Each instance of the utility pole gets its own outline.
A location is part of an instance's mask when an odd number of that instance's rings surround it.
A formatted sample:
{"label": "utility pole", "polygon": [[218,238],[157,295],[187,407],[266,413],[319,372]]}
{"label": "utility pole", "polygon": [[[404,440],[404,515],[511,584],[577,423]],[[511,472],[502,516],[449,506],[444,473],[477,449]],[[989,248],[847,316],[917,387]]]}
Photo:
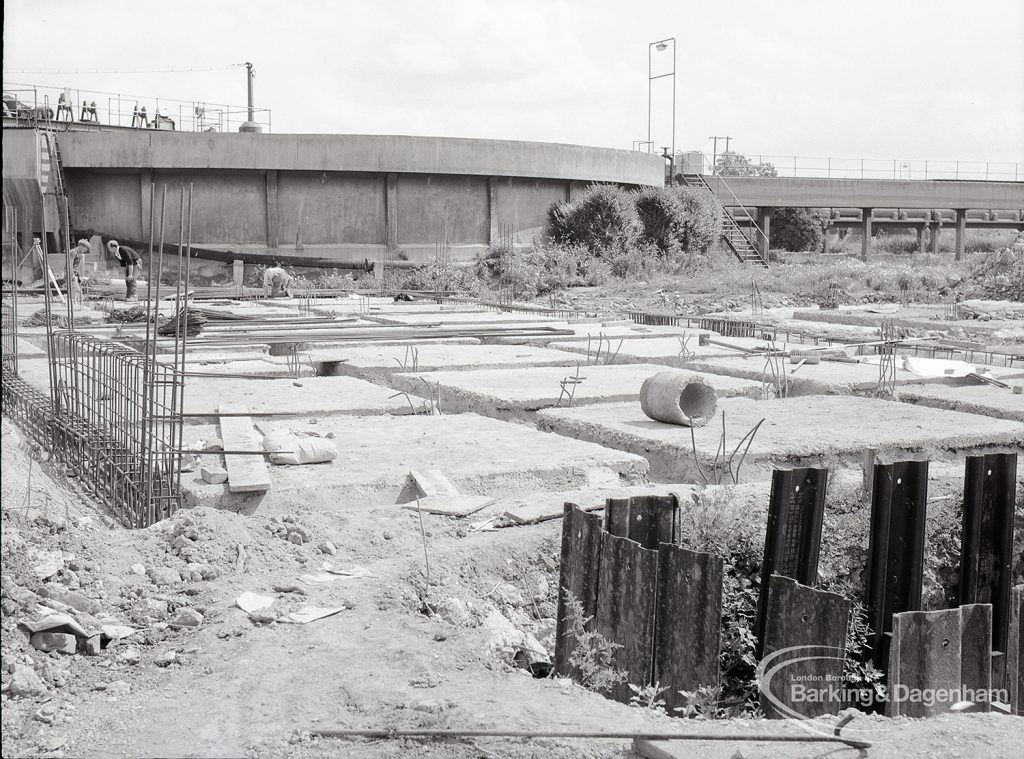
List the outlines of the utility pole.
{"label": "utility pole", "polygon": [[254,122],[254,107],[253,84],[253,80],[254,76],[253,71],[253,64],[250,62],[246,62],[245,65],[247,69],[247,118],[249,122]]}
{"label": "utility pole", "polygon": [[713,140],[713,159],[712,164],[713,170],[717,165],[717,145],[719,139],[724,140],[726,145],[725,152],[728,153],[729,149],[728,145],[731,138],[730,136],[713,136],[708,138],[709,140]]}

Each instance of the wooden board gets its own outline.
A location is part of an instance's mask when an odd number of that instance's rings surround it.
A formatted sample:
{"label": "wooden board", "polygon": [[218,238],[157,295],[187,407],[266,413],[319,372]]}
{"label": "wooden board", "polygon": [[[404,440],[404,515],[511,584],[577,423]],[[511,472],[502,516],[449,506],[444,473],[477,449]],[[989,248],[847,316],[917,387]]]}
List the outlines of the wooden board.
{"label": "wooden board", "polygon": [[[239,454],[224,454],[228,475],[228,490],[232,493],[268,491],[271,486],[269,471],[265,458],[261,455]],[[219,419],[222,442],[225,450],[240,450],[249,451],[262,450],[262,440],[255,430],[251,418],[247,416],[226,416]],[[223,403],[219,405],[219,412],[227,414],[245,413],[247,409],[239,404]]]}
{"label": "wooden board", "polygon": [[[546,503],[530,503],[519,506],[514,509],[505,511],[502,515],[517,525],[523,525],[534,524],[555,519],[561,519],[564,515],[564,507],[556,508]],[[584,512],[600,511],[605,508],[603,504],[580,507]]]}
{"label": "wooden board", "polygon": [[596,631],[611,642],[621,645],[613,654],[614,666],[626,673],[627,681],[614,686],[607,695],[612,699],[627,703],[632,695],[630,684],[642,687],[650,684],[653,667],[653,656],[658,552],[646,549],[639,544],[626,538],[605,534],[602,542],[598,588]]}
{"label": "wooden board", "polygon": [[610,534],[631,539],[649,550],[657,550],[660,542],[672,543],[675,539],[677,508],[677,502],[674,496],[636,496],[629,498],[613,498],[607,499],[605,511],[605,530]]}
{"label": "wooden board", "polygon": [[459,492],[441,471],[437,469],[429,470],[411,470],[410,474],[421,493],[424,497],[439,496],[458,496]]}
{"label": "wooden board", "polygon": [[1005,679],[1003,687],[1008,693],[1009,703],[1012,713],[1019,715],[1024,715],[1024,585],[1018,585],[1012,589],[1009,616],[1009,629],[1007,649],[1005,660]]}
{"label": "wooden board", "polygon": [[674,709],[685,705],[679,690],[695,691],[699,686],[719,686],[721,617],[723,582],[723,558],[711,554],[696,552],[662,542],[658,553],[657,625],[654,648],[654,682],[667,689],[662,696],[671,715]]}
{"label": "wooden board", "polygon": [[[988,604],[961,605],[961,667],[960,682],[966,690],[989,692],[992,688],[992,640],[993,606]],[[978,711],[990,711],[990,701],[978,702]]]}
{"label": "wooden board", "polygon": [[960,608],[928,612],[903,612],[893,616],[887,685],[889,696],[886,705],[886,716],[926,717],[948,712],[951,705],[948,699],[935,699],[935,703],[927,703],[922,697],[914,698],[915,693],[921,694],[925,689],[942,689],[947,692],[960,688],[962,623]]}
{"label": "wooden board", "polygon": [[587,513],[574,504],[565,503],[563,520],[554,666],[556,673],[562,676],[576,676],[575,668],[570,666],[569,659],[575,647],[575,639],[566,634],[569,627],[567,614],[566,593],[570,593],[582,604],[584,616],[591,618],[588,628],[593,629],[596,613],[601,547],[604,536],[601,516]]}
{"label": "wooden board", "polygon": [[[840,697],[830,697],[829,686],[841,691],[847,632],[851,603],[837,594],[818,590],[799,584],[794,579],[772,575],[768,583],[763,648],[764,661],[758,667],[770,670],[781,664],[785,665],[759,683],[761,704],[766,715],[774,719],[797,716],[811,717],[837,713],[842,705]],[[815,697],[806,694],[807,689],[815,691]],[[800,686],[804,687],[805,693],[801,695]]]}
{"label": "wooden board", "polygon": [[456,517],[464,517],[479,511],[494,501],[492,497],[472,495],[457,495],[449,496],[440,495],[420,498],[418,502],[404,504],[402,508],[414,511],[421,510],[427,513],[438,515]]}

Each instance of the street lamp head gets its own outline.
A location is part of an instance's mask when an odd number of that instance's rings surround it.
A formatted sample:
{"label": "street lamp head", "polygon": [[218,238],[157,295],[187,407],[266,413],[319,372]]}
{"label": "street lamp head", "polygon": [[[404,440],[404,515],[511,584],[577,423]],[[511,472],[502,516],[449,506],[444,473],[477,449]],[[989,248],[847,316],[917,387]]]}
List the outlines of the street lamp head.
{"label": "street lamp head", "polygon": [[661,51],[665,50],[667,47],[667,43],[663,41],[662,42],[658,42],[655,47],[656,47],[656,50]]}

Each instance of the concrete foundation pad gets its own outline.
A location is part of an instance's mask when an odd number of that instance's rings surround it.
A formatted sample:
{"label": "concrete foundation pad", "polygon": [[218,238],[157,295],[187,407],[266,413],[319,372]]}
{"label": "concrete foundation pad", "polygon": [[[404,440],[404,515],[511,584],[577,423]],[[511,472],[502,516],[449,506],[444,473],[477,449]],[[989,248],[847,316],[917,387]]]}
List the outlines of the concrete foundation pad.
{"label": "concrete foundation pad", "polygon": [[[292,371],[284,360],[269,360],[258,360],[228,361],[220,363],[197,363],[190,361],[186,362],[185,368],[186,372],[194,372],[194,376],[187,377],[186,382],[193,383],[204,381],[203,375],[243,375],[254,378],[292,378]],[[317,370],[306,361],[300,364],[298,373],[300,377],[311,377],[317,375]]]}
{"label": "concrete foundation pad", "polygon": [[[677,338],[681,336],[701,334],[716,334],[707,330],[693,329],[670,326],[622,325],[604,326],[600,323],[570,323],[566,326],[574,332],[573,336],[535,337],[505,337],[494,340],[499,344],[525,344],[546,345],[552,342],[581,342],[585,344],[589,340],[596,342],[600,335],[615,342],[621,339]],[[698,338],[691,338],[690,343],[694,342]]]}
{"label": "concrete foundation pad", "polygon": [[973,319],[948,320],[944,318],[944,306],[918,305],[910,305],[899,309],[891,313],[877,313],[864,306],[855,306],[845,307],[834,310],[826,309],[795,311],[793,319],[877,327],[885,320],[896,320],[903,327],[931,330],[943,330],[960,329],[970,332],[988,333],[1015,326],[1019,326],[1019,322],[1007,320],[990,320],[986,321]]}
{"label": "concrete foundation pad", "polygon": [[[699,345],[699,331],[686,330],[680,335],[642,339],[628,338],[610,339],[604,339],[600,346],[600,361],[604,361],[607,356],[614,356],[614,363],[651,363],[680,368],[689,368],[695,359],[743,355],[742,351],[723,347],[722,343],[746,349],[756,349],[768,346],[762,341],[749,338],[713,337],[719,344]],[[598,340],[595,336],[588,345],[587,341],[560,341],[549,343],[549,348],[584,354],[596,356],[598,349]]]}
{"label": "concrete foundation pad", "polygon": [[[787,357],[783,364],[788,386],[788,395],[792,397],[811,395],[838,395],[870,392],[876,388],[880,368],[876,365],[821,360],[819,364],[798,366]],[[723,357],[692,361],[689,366],[699,371],[756,381],[760,382],[766,370],[766,358],[755,357]],[[895,376],[897,385],[923,383],[929,381],[897,366]],[[771,371],[769,368],[766,380],[770,382]]]}
{"label": "concrete foundation pad", "polygon": [[[442,409],[446,411],[472,412],[503,419],[532,419],[532,412],[559,405],[567,406],[572,386],[566,385],[566,394],[562,393],[561,381],[578,376],[583,380],[574,387],[572,406],[615,401],[638,400],[642,381],[668,367],[650,364],[625,364],[605,366],[582,366],[532,367],[527,370],[511,368],[467,371],[442,371],[412,374],[400,373],[391,376],[391,387],[429,397],[430,386],[440,386]],[[757,398],[761,395],[761,383],[721,376],[700,375],[687,371],[679,371],[682,375],[699,376],[714,387],[721,397],[742,396]]]}
{"label": "concrete foundation pad", "polygon": [[[965,455],[1019,449],[1024,445],[1024,424],[894,402],[851,396],[809,396],[767,401],[733,398],[720,401],[716,421],[692,431],[702,469],[707,471],[714,462],[722,432],[721,415],[724,411],[727,425],[726,447],[730,454],[743,436],[761,420],[765,420],[754,438],[742,467],[741,481],[767,478],[775,466],[858,466],[865,448],[876,447],[882,462],[912,458],[958,458]],[[620,403],[538,411],[539,427],[645,456],[650,463],[652,476],[669,481],[702,482],[695,464],[690,428],[660,423],[646,418],[638,403]]]}
{"label": "concrete foundation pad", "polygon": [[367,345],[331,351],[328,358],[311,351],[310,358],[316,363],[323,359],[323,373],[351,376],[384,383],[390,375],[400,372],[430,372],[444,369],[455,370],[542,366],[571,366],[579,360],[576,355],[550,349],[528,346],[482,345],[448,345],[435,343],[413,346],[387,345]]}
{"label": "concrete foundation pad", "polygon": [[402,398],[392,398],[394,391],[352,377],[307,377],[297,381],[290,378],[255,380],[227,377],[188,378],[183,396],[184,414],[215,413],[219,405],[226,399],[244,405],[254,416],[263,413],[286,412],[317,418],[350,415],[368,416],[386,414],[403,415],[413,413],[408,403]]}
{"label": "concrete foundation pad", "polygon": [[[272,489],[262,494],[229,494],[226,485],[208,485],[196,474],[185,475],[182,482],[188,504],[225,507],[251,514],[263,503],[287,504],[299,501],[327,510],[414,502],[416,489],[409,473],[411,469],[440,469],[461,494],[505,498],[536,491],[559,491],[592,485],[635,484],[645,482],[647,462],[640,456],[471,414],[395,417],[387,416],[330,418],[313,425],[308,418],[275,424],[294,431],[307,430],[323,434],[334,433],[340,456],[330,464],[271,467]],[[220,436],[216,425],[190,426],[185,439],[208,439]],[[223,464],[223,455],[204,454],[202,463]]]}
{"label": "concrete foundation pad", "polygon": [[[903,402],[925,406],[1024,422],[1024,395],[1015,394],[1009,389],[986,385],[954,386],[929,383],[906,388],[898,392],[898,399]],[[1015,384],[1024,384],[1024,380],[1017,380]],[[1008,383],[1014,385],[1012,380]]]}
{"label": "concrete foundation pad", "polygon": [[395,310],[384,314],[372,313],[360,315],[365,319],[385,324],[395,324],[409,326],[420,326],[437,324],[452,325],[528,324],[548,326],[559,323],[559,320],[539,315],[515,312],[500,312],[494,311],[472,312],[441,311],[436,309],[432,311],[424,311],[413,313],[402,313]]}

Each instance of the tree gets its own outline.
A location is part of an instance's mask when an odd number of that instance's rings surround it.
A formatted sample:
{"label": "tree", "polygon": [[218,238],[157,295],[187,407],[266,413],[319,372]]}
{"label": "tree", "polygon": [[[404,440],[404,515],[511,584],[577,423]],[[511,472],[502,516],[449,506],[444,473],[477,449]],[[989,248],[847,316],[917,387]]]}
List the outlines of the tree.
{"label": "tree", "polygon": [[771,218],[770,236],[772,247],[792,252],[812,251],[821,249],[829,219],[828,213],[825,209],[785,207],[775,209]]}
{"label": "tree", "polygon": [[773,164],[766,162],[755,164],[744,155],[732,151],[728,151],[718,156],[716,167],[716,173],[722,176],[767,177],[774,177],[778,174]]}
{"label": "tree", "polygon": [[632,194],[615,185],[596,184],[587,188],[580,196],[569,203],[558,203],[548,211],[548,234],[556,242],[563,245],[583,245],[597,256],[633,249],[643,230]]}

